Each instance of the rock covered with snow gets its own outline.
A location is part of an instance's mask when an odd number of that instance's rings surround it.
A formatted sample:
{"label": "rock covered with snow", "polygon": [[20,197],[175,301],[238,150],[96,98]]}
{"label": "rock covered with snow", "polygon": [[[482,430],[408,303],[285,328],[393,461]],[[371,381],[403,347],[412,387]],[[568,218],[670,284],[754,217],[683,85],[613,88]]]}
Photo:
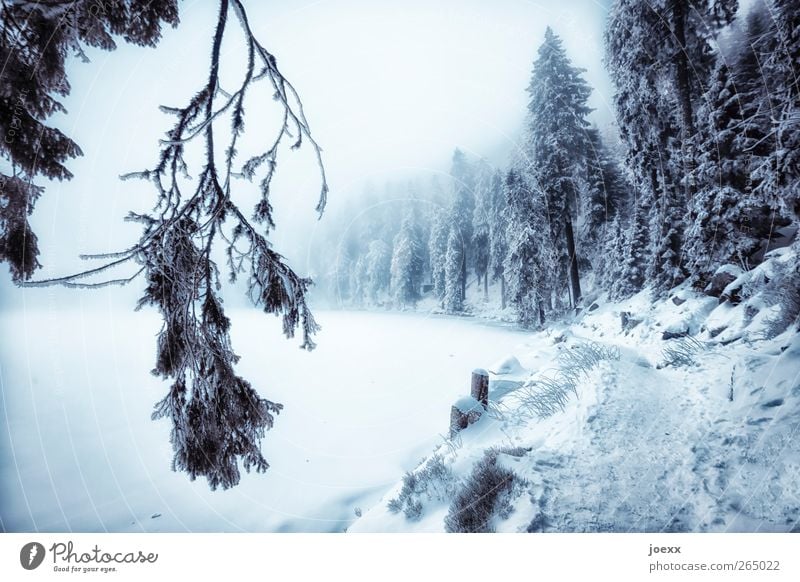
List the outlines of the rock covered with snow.
{"label": "rock covered with snow", "polygon": [[516,357],[512,355],[501,361],[498,365],[494,366],[492,372],[497,375],[522,374],[526,372]]}
{"label": "rock covered with snow", "polygon": [[741,276],[743,271],[740,267],[733,265],[723,265],[716,271],[711,280],[704,290],[705,294],[715,297],[721,297],[725,289],[739,277]]}

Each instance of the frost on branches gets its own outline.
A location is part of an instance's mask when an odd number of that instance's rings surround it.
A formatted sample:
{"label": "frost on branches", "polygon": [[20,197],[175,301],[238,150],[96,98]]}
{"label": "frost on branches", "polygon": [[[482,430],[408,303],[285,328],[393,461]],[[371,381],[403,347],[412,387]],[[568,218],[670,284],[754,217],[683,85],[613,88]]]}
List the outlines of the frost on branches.
{"label": "frost on branches", "polygon": [[87,62],[83,45],[106,50],[116,49],[115,36],[137,46],[155,46],[160,39],[162,25],[178,25],[177,0],[117,0],[100,4],[95,0],[74,0],[69,2],[14,1],[0,4],[0,77],[0,155],[12,164],[11,174],[0,173],[0,262],[7,262],[14,282],[28,281],[40,266],[37,237],[27,220],[44,188],[33,183],[37,177],[60,181],[72,179],[72,174],[65,165],[68,160],[83,155],[79,145],[59,130],[45,123],[52,115],[67,112],[59,100],[71,92],[65,65],[70,52]]}
{"label": "frost on branches", "polygon": [[[204,476],[212,489],[234,487],[240,480],[239,461],[246,471],[264,472],[269,466],[260,451],[260,442],[282,406],[260,397],[247,381],[235,374],[236,355],[230,343],[230,322],[224,312],[221,291],[221,270],[232,282],[244,276],[253,305],[283,318],[283,332],[291,338],[299,327],[303,336],[302,348],[313,349],[312,336],[318,328],[305,300],[310,281],[297,275],[271,246],[266,237],[274,225],[269,195],[280,146],[289,138],[294,150],[306,141],[314,148],[320,167],[322,186],[317,211],[321,213],[326,203],[327,186],[318,147],[311,136],[298,95],[276,66],[276,60],[253,35],[241,0],[221,0],[212,46],[208,80],[184,107],[161,107],[177,120],[162,143],[159,159],[154,167],[125,177],[145,179],[157,193],[157,202],[150,214],[129,214],[128,218],[144,227],[139,243],[121,252],[90,257],[107,260],[102,266],[72,275],[31,284],[88,287],[127,283],[143,273],[148,284],[137,308],[155,306],[165,322],[158,336],[156,364],[153,373],[172,382],[167,396],[154,407],[153,418],[168,418],[172,421],[173,469],[187,472],[191,479]],[[245,95],[259,80],[267,83],[281,109],[282,125],[264,150],[241,162],[238,158],[237,142],[244,131]],[[232,14],[236,18],[246,46],[246,67],[241,83],[230,91],[219,86],[220,50]],[[252,180],[259,175],[260,199],[250,213],[237,205],[235,179]],[[193,180],[185,158],[189,145],[201,143],[205,157]],[[92,277],[129,263],[138,265],[136,272],[126,278],[97,281]],[[229,141],[220,157],[215,129],[226,121],[222,133]],[[214,261],[213,248],[224,248],[224,267]]]}

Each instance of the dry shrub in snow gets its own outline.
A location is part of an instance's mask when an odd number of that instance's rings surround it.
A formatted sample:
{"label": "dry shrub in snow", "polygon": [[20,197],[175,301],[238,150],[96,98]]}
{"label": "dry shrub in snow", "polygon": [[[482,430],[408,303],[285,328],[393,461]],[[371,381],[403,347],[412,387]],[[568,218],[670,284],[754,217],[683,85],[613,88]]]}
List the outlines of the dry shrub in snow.
{"label": "dry shrub in snow", "polygon": [[763,296],[766,303],[771,306],[777,305],[779,309],[775,315],[766,321],[765,335],[767,339],[777,336],[791,326],[797,324],[800,319],[800,269],[797,265],[781,261],[774,264],[773,271],[773,276],[765,286]]}
{"label": "dry shrub in snow", "polygon": [[449,467],[445,465],[440,455],[434,454],[416,470],[407,473],[403,478],[403,484],[399,496],[389,501],[387,508],[394,513],[403,512],[408,519],[417,520],[421,518],[423,511],[423,495],[426,500],[448,501],[453,495],[457,486],[456,479]]}
{"label": "dry shrub in snow", "polygon": [[711,349],[711,344],[701,341],[689,336],[686,336],[672,341],[662,350],[663,361],[657,368],[662,368],[668,366],[675,366],[675,367],[692,365],[695,363],[696,355]]}
{"label": "dry shrub in snow", "polygon": [[526,385],[519,389],[515,395],[523,411],[534,416],[545,418],[563,410],[568,400],[569,392],[576,393],[577,389],[576,384],[569,378],[558,372],[554,377],[544,377]]}
{"label": "dry shrub in snow", "polygon": [[503,453],[518,457],[526,453],[527,449],[493,449],[485,451],[483,458],[477,463],[468,479],[455,495],[445,520],[446,531],[453,533],[482,533],[494,531],[490,521],[496,516],[506,520],[513,510],[511,502],[519,488],[524,482],[517,477],[514,472],[498,464],[498,454]]}
{"label": "dry shrub in snow", "polygon": [[615,346],[607,346],[597,343],[590,342],[577,344],[569,348],[565,348],[558,356],[559,368],[552,376],[544,376],[526,384],[516,392],[515,397],[523,411],[533,416],[544,418],[552,415],[564,409],[571,393],[577,397],[579,383],[582,378],[589,374],[592,369],[602,361],[608,360],[613,361],[620,360],[620,350]]}
{"label": "dry shrub in snow", "polygon": [[565,349],[560,353],[558,358],[560,370],[565,377],[575,379],[576,383],[581,376],[587,374],[600,362],[605,360],[614,361],[619,360],[620,356],[619,348],[615,346],[608,346],[593,342],[587,342],[574,345],[570,348]]}

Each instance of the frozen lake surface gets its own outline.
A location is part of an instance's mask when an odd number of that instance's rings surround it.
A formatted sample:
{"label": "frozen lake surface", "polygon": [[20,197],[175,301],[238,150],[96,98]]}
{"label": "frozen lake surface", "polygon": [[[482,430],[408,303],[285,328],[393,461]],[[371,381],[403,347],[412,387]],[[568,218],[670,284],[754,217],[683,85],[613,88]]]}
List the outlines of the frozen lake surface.
{"label": "frozen lake surface", "polygon": [[261,447],[271,467],[265,474],[244,474],[240,486],[227,491],[210,491],[204,479],[191,483],[185,474],[170,471],[169,421],[150,421],[151,406],[165,394],[168,384],[150,375],[160,321],[156,314],[114,311],[103,314],[54,309],[10,312],[0,317],[3,433],[0,439],[0,529],[7,531],[321,531],[341,531],[356,518],[356,508],[366,509],[437,444],[448,429],[450,404],[469,390],[470,371],[476,367],[488,367],[510,353],[524,354],[526,335],[514,329],[484,325],[473,320],[398,313],[322,311],[315,314],[323,329],[317,337],[318,348],[310,353],[298,349],[299,341],[282,339],[279,321],[256,310],[232,310],[234,350],[242,357],[237,370],[265,397],[285,405]]}

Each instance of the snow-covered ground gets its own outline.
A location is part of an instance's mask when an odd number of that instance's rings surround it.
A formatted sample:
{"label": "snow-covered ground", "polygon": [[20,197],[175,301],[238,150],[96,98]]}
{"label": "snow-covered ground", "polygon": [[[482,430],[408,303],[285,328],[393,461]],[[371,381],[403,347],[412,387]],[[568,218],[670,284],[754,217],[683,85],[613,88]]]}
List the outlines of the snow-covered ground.
{"label": "snow-covered ground", "polygon": [[413,314],[350,312],[316,312],[322,327],[315,352],[305,352],[280,336],[280,322],[255,310],[232,311],[234,348],[241,357],[239,371],[265,396],[286,406],[262,444],[271,468],[263,475],[244,475],[241,484],[232,490],[211,492],[204,481],[190,482],[184,474],[170,472],[169,423],[150,420],[151,406],[161,397],[167,385],[147,373],[153,367],[154,341],[160,323],[154,313],[123,311],[60,309],[56,303],[50,310],[8,312],[0,317],[3,432],[0,438],[0,531],[343,531],[356,517],[356,508],[369,508],[406,471],[412,469],[447,431],[450,401],[468,389],[471,369],[518,350],[528,336],[515,330],[461,319]]}
{"label": "snow-covered ground", "polygon": [[[679,288],[670,298],[653,303],[646,292],[620,304],[602,303],[581,317],[532,335],[523,349],[513,353],[526,371],[515,370],[514,359],[487,366],[491,370],[513,373],[493,376],[490,385],[490,412],[450,442],[439,444],[411,476],[400,481],[347,531],[445,531],[459,513],[481,523],[481,529],[503,532],[680,531],[799,531],[800,524],[800,340],[795,327],[773,338],[767,331],[769,319],[776,311],[765,307],[758,293],[737,306]],[[573,372],[575,393],[568,389],[566,406],[548,418],[538,418],[522,405],[548,385],[545,379],[564,381],[564,373]],[[582,371],[565,363],[565,354],[588,351],[603,356]],[[664,339],[664,332],[689,333],[689,338]],[[631,313],[628,330],[622,329],[622,312]],[[759,277],[768,265],[747,275]]]}
{"label": "snow-covered ground", "polygon": [[[776,311],[760,288],[776,260],[793,260],[786,250],[756,270],[738,275],[742,301],[735,305],[682,288],[655,302],[644,292],[620,304],[599,300],[582,314],[532,334],[464,317],[369,311],[322,311],[318,350],[308,354],[280,336],[279,321],[251,310],[233,310],[233,344],[242,358],[238,371],[267,397],[286,406],[262,444],[271,468],[263,475],[245,475],[236,489],[215,492],[171,470],[167,422],[149,420],[152,404],[161,398],[166,385],[149,374],[159,322],[155,314],[63,308],[10,311],[0,317],[3,433],[0,444],[0,529],[7,531],[442,531],[453,528],[455,517],[480,505],[484,513],[469,522],[494,531],[787,531],[800,529],[800,337],[794,327],[776,336],[768,331]],[[491,371],[490,412],[454,439],[446,439],[451,405],[468,393],[471,370],[477,366]],[[546,386],[565,386],[565,406],[546,418],[536,417],[529,405]],[[509,315],[486,303],[473,312],[500,319]]]}

